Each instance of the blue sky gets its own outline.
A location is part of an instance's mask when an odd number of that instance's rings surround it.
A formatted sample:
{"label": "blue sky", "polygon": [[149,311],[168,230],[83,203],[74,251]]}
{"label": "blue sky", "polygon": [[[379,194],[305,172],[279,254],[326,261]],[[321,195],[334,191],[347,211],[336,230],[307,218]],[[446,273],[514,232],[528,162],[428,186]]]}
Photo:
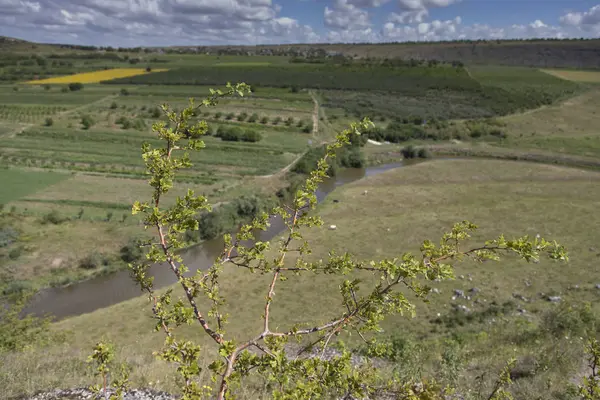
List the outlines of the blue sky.
{"label": "blue sky", "polygon": [[12,36],[34,41],[121,46],[237,44],[317,42],[368,42],[551,37],[600,37],[600,0],[342,0],[0,0],[0,35]]}

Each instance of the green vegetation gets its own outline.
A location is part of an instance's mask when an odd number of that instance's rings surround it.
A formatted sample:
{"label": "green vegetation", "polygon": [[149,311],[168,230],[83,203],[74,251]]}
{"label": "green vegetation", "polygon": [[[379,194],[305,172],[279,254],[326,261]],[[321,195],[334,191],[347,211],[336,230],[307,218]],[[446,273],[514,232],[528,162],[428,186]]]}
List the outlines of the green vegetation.
{"label": "green vegetation", "polygon": [[273,87],[288,87],[295,84],[303,87],[327,89],[399,91],[417,92],[433,89],[446,90],[476,90],[478,86],[468,75],[464,69],[448,68],[416,68],[353,67],[314,65],[301,65],[299,66],[262,66],[250,67],[246,66],[222,68],[208,67],[184,68],[152,74],[106,81],[105,83],[116,84],[211,85],[221,85],[234,79],[242,78],[250,84]]}
{"label": "green vegetation", "polygon": [[25,196],[34,194],[46,187],[50,186],[68,178],[69,175],[51,172],[45,172],[27,171],[11,169],[0,169],[0,180],[2,183],[2,190],[0,193],[0,204],[6,204]]}

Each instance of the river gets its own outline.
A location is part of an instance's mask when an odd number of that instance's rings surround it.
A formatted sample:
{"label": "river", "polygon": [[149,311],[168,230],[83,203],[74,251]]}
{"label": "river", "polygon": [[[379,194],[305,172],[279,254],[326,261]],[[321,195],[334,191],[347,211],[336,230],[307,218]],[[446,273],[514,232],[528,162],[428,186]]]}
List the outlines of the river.
{"label": "river", "polygon": [[[122,302],[142,294],[141,290],[131,277],[127,269],[110,274],[101,276],[65,287],[51,288],[45,289],[39,292],[24,311],[39,316],[49,313],[58,319],[84,314]],[[412,160],[407,162],[382,165],[358,169],[347,169],[339,170],[336,176],[325,180],[320,186],[317,192],[317,196],[319,203],[337,187],[355,181],[364,177],[374,175],[392,169],[417,162]],[[219,238],[203,242],[182,252],[182,256],[191,273],[199,269],[204,269],[210,267],[223,249],[223,238]],[[168,267],[162,264],[154,264],[148,272],[154,277],[154,288],[158,289],[175,283],[177,279]],[[270,229],[258,233],[258,240],[265,241],[270,240],[282,232],[285,227],[280,218],[272,219]]]}

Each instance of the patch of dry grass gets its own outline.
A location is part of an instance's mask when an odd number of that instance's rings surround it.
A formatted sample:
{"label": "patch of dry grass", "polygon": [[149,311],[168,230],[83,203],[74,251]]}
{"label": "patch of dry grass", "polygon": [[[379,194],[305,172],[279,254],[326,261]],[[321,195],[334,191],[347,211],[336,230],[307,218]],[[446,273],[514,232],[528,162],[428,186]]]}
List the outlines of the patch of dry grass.
{"label": "patch of dry grass", "polygon": [[569,80],[577,82],[596,83],[600,83],[600,72],[594,71],[563,70],[547,69],[542,69],[541,71],[557,77],[563,79]]}

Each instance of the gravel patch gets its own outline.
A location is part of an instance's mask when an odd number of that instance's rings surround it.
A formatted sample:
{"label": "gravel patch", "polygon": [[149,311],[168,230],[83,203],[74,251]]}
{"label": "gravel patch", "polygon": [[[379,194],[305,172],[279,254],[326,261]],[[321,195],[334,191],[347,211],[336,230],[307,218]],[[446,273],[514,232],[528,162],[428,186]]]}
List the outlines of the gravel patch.
{"label": "gravel patch", "polygon": [[[58,389],[53,391],[41,392],[36,394],[31,397],[20,397],[14,400],[92,400],[97,398],[104,399],[104,396],[96,397],[92,391],[86,388],[76,388],[74,389]],[[131,389],[126,392],[123,397],[124,400],[175,400],[179,398],[165,392],[161,392],[148,389]],[[108,395],[114,394],[114,390],[108,389]]]}

